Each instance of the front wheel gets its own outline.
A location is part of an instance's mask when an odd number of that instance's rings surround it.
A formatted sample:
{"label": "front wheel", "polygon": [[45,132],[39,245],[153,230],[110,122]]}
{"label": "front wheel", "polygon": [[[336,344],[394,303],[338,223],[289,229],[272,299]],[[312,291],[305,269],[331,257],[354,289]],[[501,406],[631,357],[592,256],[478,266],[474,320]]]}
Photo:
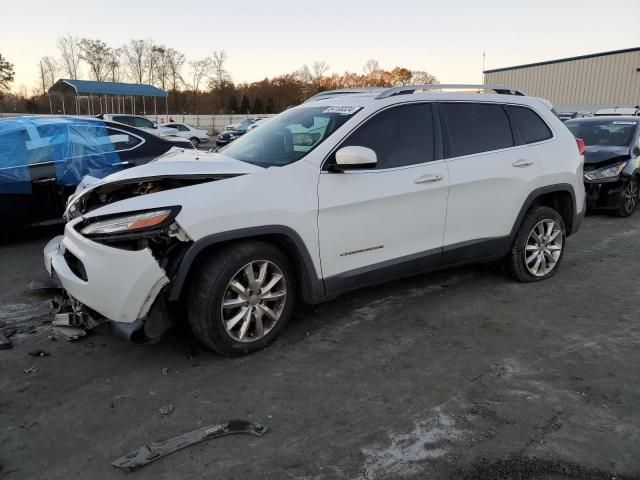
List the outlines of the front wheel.
{"label": "front wheel", "polygon": [[188,316],[193,332],[203,344],[222,354],[231,356],[246,354],[262,349],[275,339],[290,318],[295,300],[295,286],[294,275],[289,260],[281,251],[271,244],[259,241],[250,241],[241,244],[224,247],[200,263],[194,273],[188,293]]}
{"label": "front wheel", "polygon": [[200,142],[198,138],[194,137],[193,136],[190,140],[194,146],[195,147],[197,148],[198,147]]}
{"label": "front wheel", "polygon": [[616,213],[619,217],[629,217],[634,213],[637,207],[640,189],[639,187],[638,178],[632,177],[628,181],[623,194],[621,197],[621,203]]}
{"label": "front wheel", "polygon": [[534,207],[525,217],[518,231],[507,260],[507,265],[512,277],[521,282],[533,282],[546,279],[554,275],[558,268],[563,255],[566,238],[566,228],[563,220],[557,211],[549,207]]}

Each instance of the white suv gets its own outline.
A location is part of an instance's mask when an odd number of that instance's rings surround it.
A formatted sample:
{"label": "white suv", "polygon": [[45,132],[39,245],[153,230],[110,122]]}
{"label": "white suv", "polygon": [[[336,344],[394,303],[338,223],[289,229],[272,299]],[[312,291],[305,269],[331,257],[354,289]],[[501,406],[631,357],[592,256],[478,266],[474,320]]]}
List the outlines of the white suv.
{"label": "white suv", "polygon": [[448,86],[407,86],[387,89],[326,92],[281,114],[216,153],[188,151],[166,155],[151,163],[113,174],[74,196],[67,206],[65,235],[52,240],[45,249],[46,268],[60,279],[76,312],[109,321],[117,335],[136,341],[155,339],[177,320],[188,320],[197,337],[213,350],[230,355],[247,353],[264,347],[276,337],[290,317],[296,300],[315,304],[345,291],[451,265],[504,259],[511,274],[520,282],[532,282],[552,277],[561,262],[567,236],[578,230],[584,212],[583,159],[573,136],[551,110],[548,101],[526,96],[509,88],[480,86],[500,93],[443,92]]}

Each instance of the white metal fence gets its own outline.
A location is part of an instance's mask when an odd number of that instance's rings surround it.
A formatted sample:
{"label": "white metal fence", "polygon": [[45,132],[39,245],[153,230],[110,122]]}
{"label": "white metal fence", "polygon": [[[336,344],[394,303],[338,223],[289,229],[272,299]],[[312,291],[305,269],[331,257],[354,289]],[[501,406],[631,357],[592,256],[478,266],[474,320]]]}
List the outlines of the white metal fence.
{"label": "white metal fence", "polygon": [[[160,123],[167,123],[171,120],[177,123],[188,123],[207,130],[211,134],[222,131],[226,125],[238,122],[247,117],[270,117],[275,115],[264,114],[262,115],[171,115],[168,117],[165,115],[157,115],[157,117],[152,115],[146,115],[150,120],[154,120]],[[18,116],[23,116],[28,114],[4,113],[0,113],[0,119]],[[36,115],[39,116],[50,116],[48,115]]]}

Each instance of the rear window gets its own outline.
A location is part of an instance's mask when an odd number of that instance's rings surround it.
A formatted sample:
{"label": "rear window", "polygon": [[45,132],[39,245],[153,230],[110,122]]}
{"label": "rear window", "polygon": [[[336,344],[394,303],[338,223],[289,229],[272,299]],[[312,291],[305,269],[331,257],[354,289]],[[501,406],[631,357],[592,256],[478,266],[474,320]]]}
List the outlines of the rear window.
{"label": "rear window", "polygon": [[552,133],[544,121],[539,116],[539,115],[529,108],[514,106],[505,106],[506,109],[511,117],[515,122],[520,132],[524,138],[524,142],[527,144],[543,141],[552,137]]}
{"label": "rear window", "polygon": [[502,106],[497,104],[469,103],[441,103],[440,107],[448,135],[447,157],[454,157],[468,155],[506,148],[514,146],[513,138],[509,120]]}
{"label": "rear window", "polygon": [[573,120],[565,122],[566,126],[576,138],[582,138],[587,146],[630,146],[638,123],[633,121],[613,120]]}

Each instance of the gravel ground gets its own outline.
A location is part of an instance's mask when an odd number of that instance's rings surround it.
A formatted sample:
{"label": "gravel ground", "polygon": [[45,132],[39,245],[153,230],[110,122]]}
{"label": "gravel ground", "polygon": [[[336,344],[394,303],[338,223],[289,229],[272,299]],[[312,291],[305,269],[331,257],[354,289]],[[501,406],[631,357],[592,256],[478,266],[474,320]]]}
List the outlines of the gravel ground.
{"label": "gravel ground", "polygon": [[[48,338],[46,297],[26,290],[28,281],[42,273],[41,249],[53,231],[27,236],[0,246],[0,327],[17,329],[11,350],[0,351],[0,477],[10,479],[174,479],[178,478],[369,479],[405,478],[640,479],[640,326],[636,309],[640,295],[640,215],[627,219],[591,215],[586,218],[581,231],[571,239],[559,273],[546,282],[525,285],[511,282],[496,265],[468,267],[418,277],[356,292],[314,309],[300,309],[280,339],[270,348],[245,358],[227,359],[199,348],[186,328],[174,331],[158,344],[140,347],[113,339],[102,329],[76,343]],[[239,435],[210,440],[161,459],[132,475],[110,467],[110,461],[147,442],[234,418],[263,422],[271,429],[261,438]],[[49,357],[30,357],[28,351],[47,350]],[[161,415],[160,408],[174,406],[172,413]]]}

